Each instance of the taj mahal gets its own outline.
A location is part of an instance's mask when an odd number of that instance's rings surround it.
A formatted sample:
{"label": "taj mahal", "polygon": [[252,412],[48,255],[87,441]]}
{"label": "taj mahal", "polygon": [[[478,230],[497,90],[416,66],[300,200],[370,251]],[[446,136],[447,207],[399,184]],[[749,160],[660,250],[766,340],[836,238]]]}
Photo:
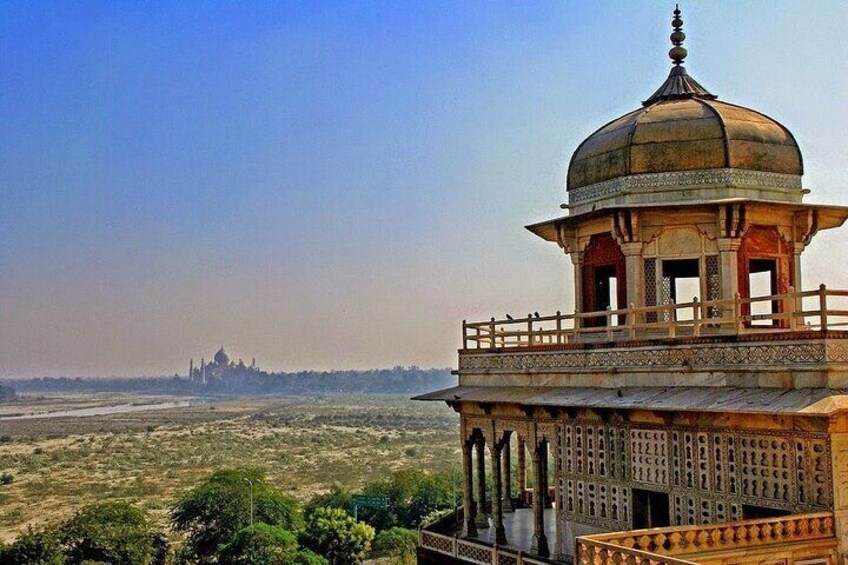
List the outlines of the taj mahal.
{"label": "taj mahal", "polygon": [[228,376],[236,376],[250,374],[256,374],[262,372],[256,364],[256,359],[254,358],[248,367],[241,358],[236,362],[231,359],[222,345],[219,350],[215,353],[213,359],[207,363],[203,357],[199,366],[194,366],[194,359],[190,360],[188,376],[191,381],[197,383],[204,385],[208,384],[214,380],[222,379]]}

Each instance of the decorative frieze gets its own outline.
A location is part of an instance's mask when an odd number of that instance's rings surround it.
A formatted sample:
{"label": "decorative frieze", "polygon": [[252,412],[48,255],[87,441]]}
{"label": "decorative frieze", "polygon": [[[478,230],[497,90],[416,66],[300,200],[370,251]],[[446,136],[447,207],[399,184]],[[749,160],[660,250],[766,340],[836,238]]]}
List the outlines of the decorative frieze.
{"label": "decorative frieze", "polygon": [[648,192],[655,190],[689,188],[743,188],[790,191],[800,191],[802,188],[800,175],[785,174],[730,168],[666,172],[624,176],[574,189],[569,192],[569,204],[574,205],[581,204],[635,191]]}
{"label": "decorative frieze", "polygon": [[687,345],[660,345],[648,347],[558,350],[550,352],[508,352],[459,354],[459,368],[461,372],[502,371],[522,372],[536,370],[546,370],[569,369],[588,370],[612,368],[627,369],[674,367],[709,368],[796,365],[817,365],[848,362],[848,344],[820,341],[805,340],[794,342],[778,342],[770,341],[743,343],[703,343]]}

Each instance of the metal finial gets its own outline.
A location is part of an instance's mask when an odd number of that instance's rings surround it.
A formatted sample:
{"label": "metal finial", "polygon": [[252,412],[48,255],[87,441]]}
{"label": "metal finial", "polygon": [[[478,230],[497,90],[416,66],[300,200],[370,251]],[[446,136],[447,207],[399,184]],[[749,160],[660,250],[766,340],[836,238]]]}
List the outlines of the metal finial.
{"label": "metal finial", "polygon": [[688,53],[686,49],[682,45],[685,39],[685,35],[682,29],[683,21],[681,17],[681,12],[677,3],[673,13],[674,17],[672,21],[673,31],[670,38],[674,46],[669,52],[669,56],[672,60],[675,66],[679,66],[682,64]]}

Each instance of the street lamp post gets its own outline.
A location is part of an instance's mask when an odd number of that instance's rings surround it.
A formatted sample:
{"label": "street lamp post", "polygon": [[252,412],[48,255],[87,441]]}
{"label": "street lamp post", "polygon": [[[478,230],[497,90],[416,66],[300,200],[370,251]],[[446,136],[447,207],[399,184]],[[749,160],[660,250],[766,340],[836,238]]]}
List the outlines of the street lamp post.
{"label": "street lamp post", "polygon": [[251,527],[253,525],[254,515],[253,491],[253,481],[248,478],[243,478],[249,485],[249,494],[250,506],[249,523]]}

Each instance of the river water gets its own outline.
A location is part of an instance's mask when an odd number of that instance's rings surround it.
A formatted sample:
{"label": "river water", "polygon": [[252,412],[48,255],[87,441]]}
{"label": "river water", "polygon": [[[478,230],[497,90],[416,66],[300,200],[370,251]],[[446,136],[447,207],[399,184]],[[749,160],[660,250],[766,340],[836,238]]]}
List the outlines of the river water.
{"label": "river water", "polygon": [[175,408],[188,407],[192,405],[192,401],[186,400],[182,401],[174,401],[146,404],[121,404],[104,406],[100,406],[59,411],[48,412],[9,416],[5,417],[0,416],[0,422],[18,420],[70,417],[85,417],[137,412]]}

